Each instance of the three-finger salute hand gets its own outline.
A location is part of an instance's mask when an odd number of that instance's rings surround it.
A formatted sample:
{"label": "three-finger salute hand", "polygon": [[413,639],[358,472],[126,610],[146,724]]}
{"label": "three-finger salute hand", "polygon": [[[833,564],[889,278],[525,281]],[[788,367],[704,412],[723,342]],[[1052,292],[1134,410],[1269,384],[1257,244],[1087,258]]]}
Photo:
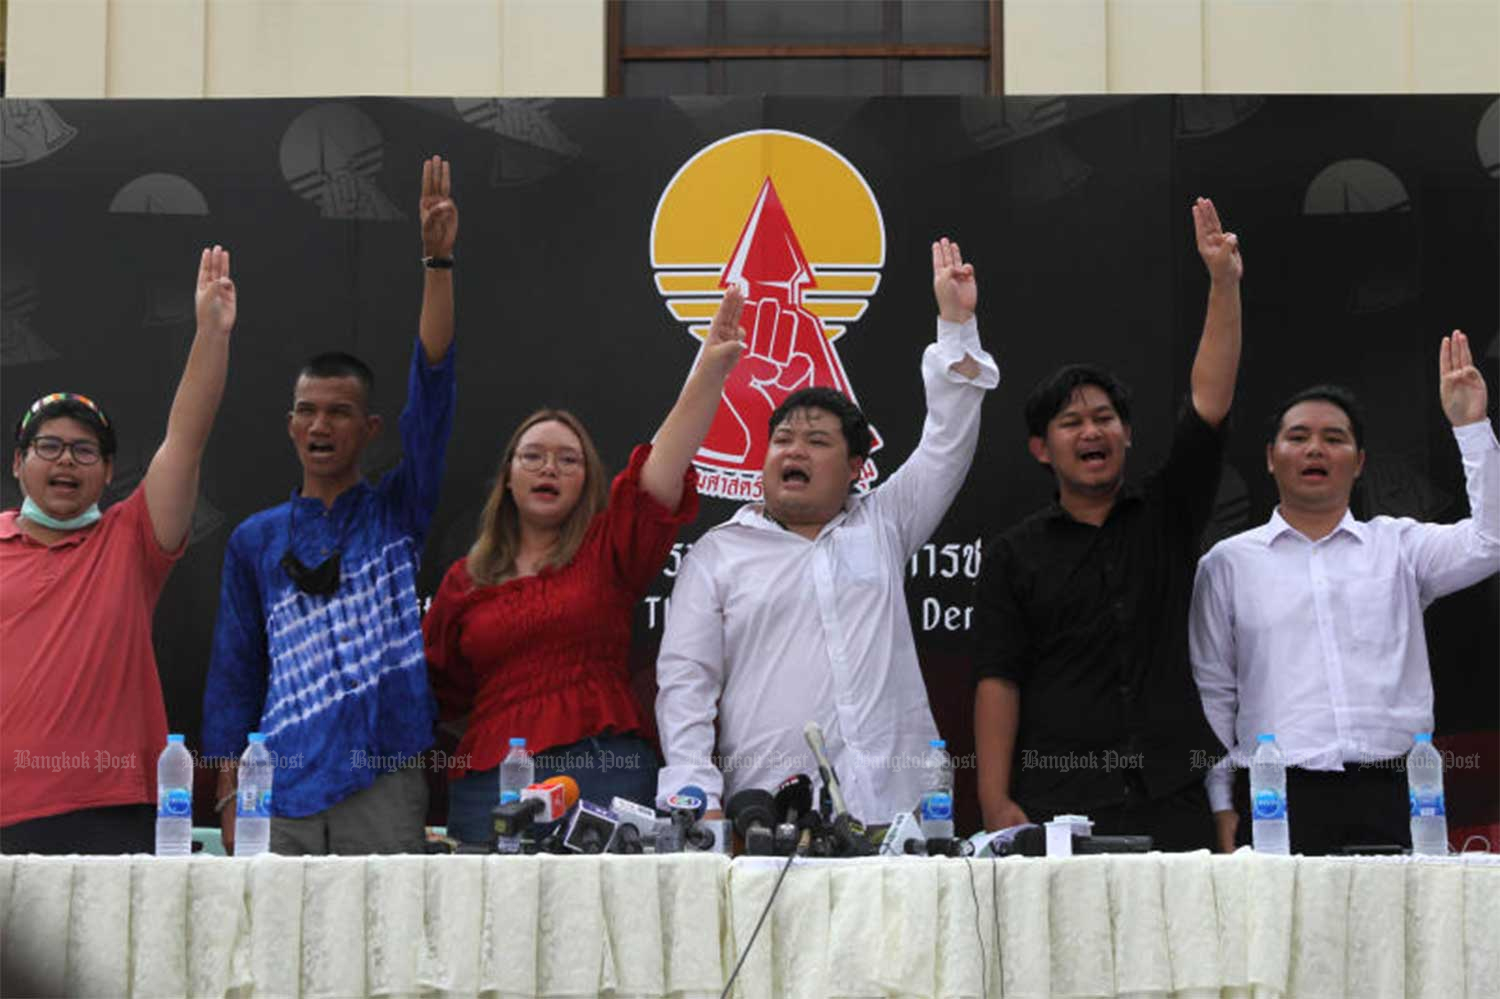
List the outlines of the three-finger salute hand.
{"label": "three-finger salute hand", "polygon": [[977,304],[977,283],[972,265],[963,262],[959,245],[944,237],[932,244],[934,292],[942,319],[961,324],[972,318]]}
{"label": "three-finger salute hand", "polygon": [[740,323],[744,302],[744,293],[738,284],[733,284],[725,292],[705,340],[701,363],[711,366],[717,376],[723,379],[734,366],[744,352],[746,335]]}
{"label": "three-finger salute hand", "polygon": [[1213,202],[1209,199],[1200,197],[1196,199],[1192,209],[1198,251],[1208,270],[1212,281],[1219,283],[1230,283],[1239,281],[1243,275],[1243,263],[1239,250],[1238,238],[1235,234],[1225,232]]}
{"label": "three-finger salute hand", "polygon": [[424,256],[445,258],[452,256],[458,225],[458,212],[451,196],[451,176],[450,163],[439,156],[434,156],[423,162],[422,188],[419,209]]}
{"label": "three-finger salute hand", "polygon": [[230,275],[230,252],[218,245],[202,250],[195,294],[195,313],[199,329],[226,336],[232,329],[236,318],[237,306],[236,290]]}
{"label": "three-finger salute hand", "polygon": [[1487,411],[1487,386],[1482,375],[1474,364],[1466,335],[1457,329],[1451,335],[1443,338],[1440,349],[1440,399],[1445,415],[1454,427],[1473,423],[1485,418]]}

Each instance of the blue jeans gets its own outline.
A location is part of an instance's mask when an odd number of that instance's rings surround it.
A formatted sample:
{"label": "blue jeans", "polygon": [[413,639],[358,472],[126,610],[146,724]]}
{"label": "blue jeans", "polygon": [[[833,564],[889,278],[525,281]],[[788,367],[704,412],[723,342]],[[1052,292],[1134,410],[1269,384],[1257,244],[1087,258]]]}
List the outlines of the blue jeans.
{"label": "blue jeans", "polygon": [[[535,780],[539,782],[553,776],[566,775],[577,781],[582,799],[606,807],[616,795],[649,807],[654,807],[659,759],[649,743],[637,734],[605,734],[566,745],[546,748],[535,755]],[[499,801],[499,767],[483,771],[471,772],[449,784],[448,835],[462,842],[488,842],[492,837],[491,811]]]}

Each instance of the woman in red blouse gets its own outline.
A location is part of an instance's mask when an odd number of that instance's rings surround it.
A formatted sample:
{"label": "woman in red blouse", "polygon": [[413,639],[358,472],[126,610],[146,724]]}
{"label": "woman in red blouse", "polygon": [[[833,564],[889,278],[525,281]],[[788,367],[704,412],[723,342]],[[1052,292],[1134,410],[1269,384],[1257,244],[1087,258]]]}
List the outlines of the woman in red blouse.
{"label": "woman in red blouse", "polygon": [[526,418],[511,437],[469,555],[450,567],[423,623],[429,670],[442,721],[465,726],[450,777],[449,833],[462,842],[490,840],[490,812],[498,801],[498,769],[511,737],[523,737],[536,759],[537,779],[564,773],[577,780],[583,798],[607,805],[615,794],[651,806],[656,791],[657,758],[642,735],[644,720],[630,689],[627,663],[633,610],[662,566],[680,526],[696,517],[697,497],[691,464],[717,409],[725,378],[742,353],[744,333],[737,327],[744,297],[733,287],[724,296],[694,370],[651,444],[638,446],[606,493],[604,469],[588,434],[576,417],[562,410],[542,410]]}

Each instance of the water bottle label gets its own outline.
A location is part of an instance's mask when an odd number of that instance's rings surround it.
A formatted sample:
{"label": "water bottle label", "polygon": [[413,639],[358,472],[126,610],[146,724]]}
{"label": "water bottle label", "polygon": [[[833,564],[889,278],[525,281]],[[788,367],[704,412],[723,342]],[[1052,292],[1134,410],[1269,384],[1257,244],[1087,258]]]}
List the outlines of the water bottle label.
{"label": "water bottle label", "polygon": [[943,791],[930,791],[923,795],[920,805],[920,820],[925,821],[951,821],[953,817],[953,802],[951,793]]}
{"label": "water bottle label", "polygon": [[265,790],[258,793],[252,789],[242,789],[237,797],[237,806],[236,815],[240,818],[270,818],[272,794],[271,790]]}
{"label": "water bottle label", "polygon": [[1273,789],[1263,789],[1255,792],[1253,802],[1254,807],[1253,818],[1257,820],[1283,820],[1287,818],[1286,801],[1283,795]]}
{"label": "water bottle label", "polygon": [[1412,818],[1423,817],[1438,817],[1445,816],[1444,797],[1442,793],[1434,794],[1419,794],[1414,789],[1410,794],[1410,814]]}
{"label": "water bottle label", "polygon": [[158,817],[170,818],[177,817],[190,817],[192,812],[191,791],[186,788],[164,788],[159,791]]}

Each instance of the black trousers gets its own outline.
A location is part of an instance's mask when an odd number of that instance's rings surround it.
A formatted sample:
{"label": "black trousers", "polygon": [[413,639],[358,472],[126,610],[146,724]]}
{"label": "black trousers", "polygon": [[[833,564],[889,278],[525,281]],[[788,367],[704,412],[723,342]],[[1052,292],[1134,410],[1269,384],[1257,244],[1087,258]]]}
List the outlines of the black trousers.
{"label": "black trousers", "polygon": [[136,804],[85,809],[13,823],[0,829],[0,854],[121,854],[154,852],[156,807],[148,804]]}
{"label": "black trousers", "polygon": [[[1148,798],[1140,782],[1127,776],[1127,791],[1124,803],[1108,806],[1081,807],[1072,810],[1087,814],[1093,823],[1092,833],[1099,835],[1150,835],[1153,840],[1153,849],[1165,852],[1181,852],[1215,848],[1215,827],[1202,781],[1196,781],[1177,791],[1162,797]],[[1031,822],[1045,822],[1053,817],[1053,811],[1029,807],[1025,801],[1019,801]]]}
{"label": "black trousers", "polygon": [[[1403,758],[1364,764],[1345,764],[1345,771],[1321,771],[1287,768],[1287,804],[1291,853],[1309,856],[1333,854],[1348,846],[1410,846],[1409,801]],[[1249,845],[1251,836],[1248,770],[1236,770],[1233,800],[1239,819],[1236,837],[1237,845]]]}
{"label": "black trousers", "polygon": [[1093,822],[1093,833],[1099,835],[1148,835],[1152,837],[1154,850],[1166,852],[1180,852],[1214,848],[1215,829],[1204,786],[1200,780],[1164,797],[1148,798],[1133,782],[1128,785],[1127,799],[1122,805],[1092,809],[1089,816]]}

